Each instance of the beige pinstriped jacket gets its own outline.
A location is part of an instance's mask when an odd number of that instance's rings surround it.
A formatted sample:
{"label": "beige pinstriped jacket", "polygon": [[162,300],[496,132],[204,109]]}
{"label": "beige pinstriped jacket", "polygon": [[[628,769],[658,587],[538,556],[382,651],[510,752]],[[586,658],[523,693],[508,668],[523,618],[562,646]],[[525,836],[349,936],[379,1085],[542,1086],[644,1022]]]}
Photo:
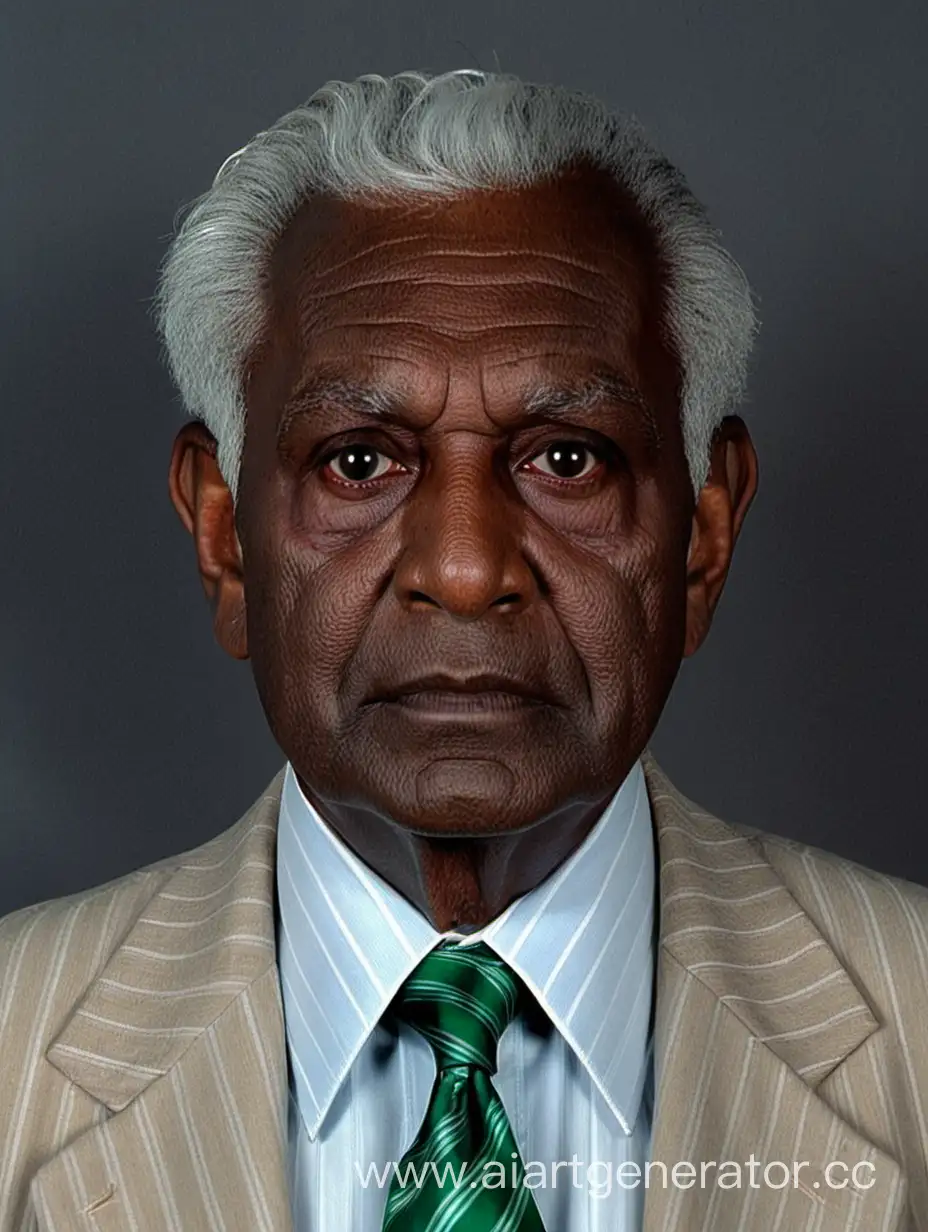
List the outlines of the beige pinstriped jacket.
{"label": "beige pinstriped jacket", "polygon": [[[928,891],[791,842],[724,823],[676,791],[648,751],[642,759],[657,832],[662,891],[656,1011],[657,1096],[651,1155],[656,1161],[693,1164],[692,1187],[663,1186],[653,1172],[645,1204],[645,1230],[800,1232],[927,1232],[928,1222]],[[205,845],[85,893],[28,908],[0,921],[0,1232],[283,1232],[290,1228],[284,1148],[286,1060],[273,928],[274,859],[280,777],[236,825]],[[873,1164],[856,1173],[866,1187],[829,1187],[824,1172],[832,1164]],[[713,1184],[711,1161],[744,1164],[740,1188]],[[799,1184],[765,1186],[762,1167],[785,1163]],[[850,1175],[832,1166],[827,1176],[838,1185]],[[782,1184],[783,1169],[771,1168],[770,1180]]]}

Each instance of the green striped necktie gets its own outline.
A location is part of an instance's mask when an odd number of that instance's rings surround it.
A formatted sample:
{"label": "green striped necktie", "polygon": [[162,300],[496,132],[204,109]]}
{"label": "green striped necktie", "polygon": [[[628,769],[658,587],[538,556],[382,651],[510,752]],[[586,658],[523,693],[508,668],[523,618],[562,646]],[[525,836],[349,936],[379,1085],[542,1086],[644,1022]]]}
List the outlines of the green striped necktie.
{"label": "green striped necktie", "polygon": [[545,1232],[530,1188],[523,1184],[524,1170],[506,1114],[490,1077],[495,1072],[498,1040],[515,1014],[521,986],[515,974],[484,942],[468,945],[443,944],[429,954],[402,986],[393,1005],[396,1015],[428,1039],[436,1056],[437,1074],[422,1127],[394,1173],[385,1209],[383,1232]]}

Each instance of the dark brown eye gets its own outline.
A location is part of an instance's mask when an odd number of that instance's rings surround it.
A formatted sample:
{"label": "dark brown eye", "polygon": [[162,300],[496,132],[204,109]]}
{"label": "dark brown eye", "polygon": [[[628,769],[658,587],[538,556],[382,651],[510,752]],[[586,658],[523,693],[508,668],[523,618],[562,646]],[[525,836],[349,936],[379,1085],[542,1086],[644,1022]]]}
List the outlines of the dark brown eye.
{"label": "dark brown eye", "polygon": [[379,450],[367,445],[354,445],[344,447],[328,459],[327,466],[338,480],[349,483],[361,483],[382,477],[396,463]]}
{"label": "dark brown eye", "polygon": [[529,466],[551,477],[567,480],[587,477],[599,463],[599,459],[591,447],[581,441],[559,441],[551,444],[543,451],[530,460]]}

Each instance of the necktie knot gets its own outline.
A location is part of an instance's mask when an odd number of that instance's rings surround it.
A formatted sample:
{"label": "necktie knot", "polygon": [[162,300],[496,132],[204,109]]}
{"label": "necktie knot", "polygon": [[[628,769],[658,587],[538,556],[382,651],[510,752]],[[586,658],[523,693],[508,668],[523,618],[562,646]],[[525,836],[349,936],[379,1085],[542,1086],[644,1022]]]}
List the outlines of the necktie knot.
{"label": "necktie knot", "polygon": [[484,942],[471,945],[442,945],[427,955],[401,987],[394,1004],[397,1015],[424,1036],[432,1046],[439,1074],[453,1065],[471,1065],[492,1074],[496,1072],[498,1040],[516,1012],[519,990],[518,978]]}

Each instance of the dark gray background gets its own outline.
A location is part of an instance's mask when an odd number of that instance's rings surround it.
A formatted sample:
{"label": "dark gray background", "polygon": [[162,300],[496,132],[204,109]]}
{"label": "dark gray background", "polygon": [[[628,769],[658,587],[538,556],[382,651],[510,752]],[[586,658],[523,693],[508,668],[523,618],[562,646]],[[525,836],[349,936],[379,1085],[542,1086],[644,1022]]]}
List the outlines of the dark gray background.
{"label": "dark gray background", "polygon": [[189,543],[167,502],[165,465],[181,411],[162,367],[148,313],[156,272],[176,208],[204,189],[222,158],[329,78],[413,68],[495,67],[588,90],[638,115],[703,196],[758,292],[763,328],[746,415],[761,458],[761,484],[710,639],[684,667],[652,746],[678,787],[722,816],[805,839],[882,869],[928,883],[925,687],[925,499],[926,131],[928,24],[924,0],[803,0],[700,5],[688,0],[500,0],[309,3],[304,0],[163,0],[159,3],[36,0],[6,8],[2,45],[2,447],[2,676],[0,680],[0,911],[81,888],[199,843],[235,821],[282,761],[266,730],[247,667],[225,660],[214,645]]}

